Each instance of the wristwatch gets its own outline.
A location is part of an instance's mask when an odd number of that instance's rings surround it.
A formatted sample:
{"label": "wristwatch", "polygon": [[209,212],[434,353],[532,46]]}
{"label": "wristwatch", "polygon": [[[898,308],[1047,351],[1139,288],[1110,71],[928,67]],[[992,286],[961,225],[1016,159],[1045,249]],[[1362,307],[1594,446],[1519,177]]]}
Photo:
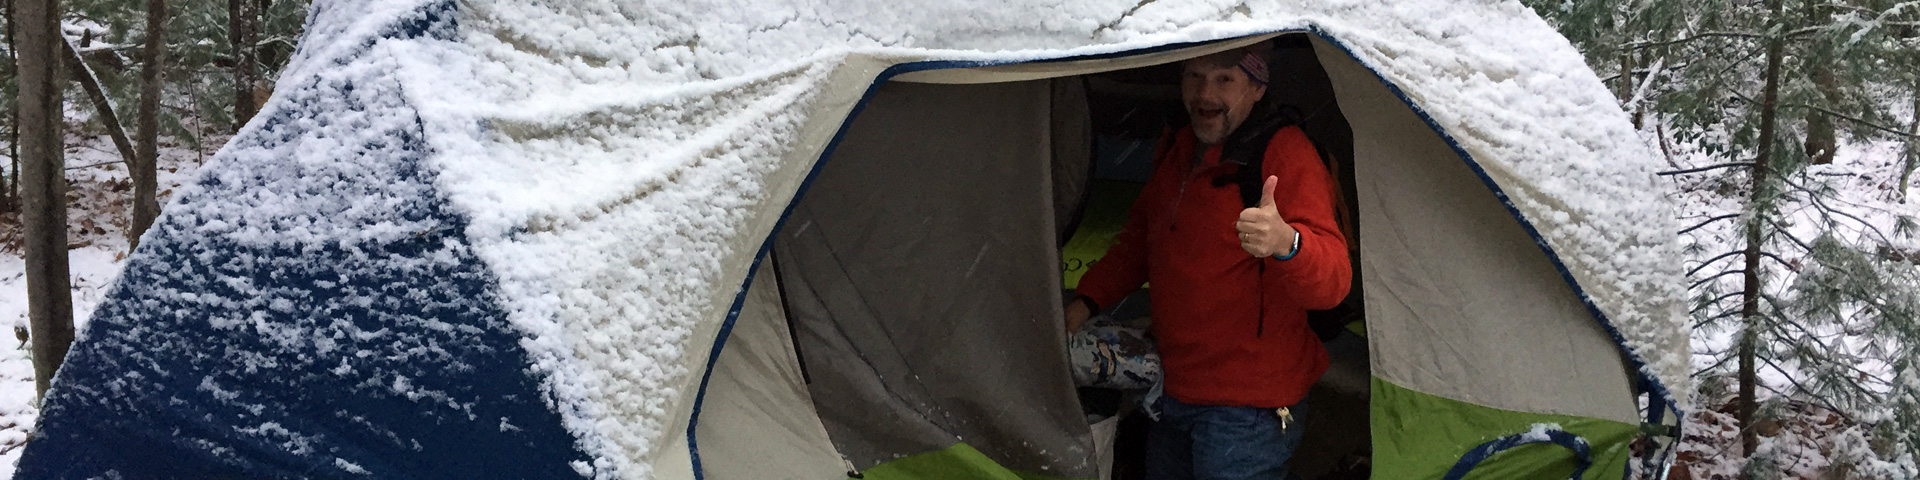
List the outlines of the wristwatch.
{"label": "wristwatch", "polygon": [[1292,240],[1290,250],[1284,255],[1276,255],[1273,257],[1277,260],[1289,260],[1299,253],[1300,247],[1300,239],[1301,239],[1299,231],[1296,229]]}

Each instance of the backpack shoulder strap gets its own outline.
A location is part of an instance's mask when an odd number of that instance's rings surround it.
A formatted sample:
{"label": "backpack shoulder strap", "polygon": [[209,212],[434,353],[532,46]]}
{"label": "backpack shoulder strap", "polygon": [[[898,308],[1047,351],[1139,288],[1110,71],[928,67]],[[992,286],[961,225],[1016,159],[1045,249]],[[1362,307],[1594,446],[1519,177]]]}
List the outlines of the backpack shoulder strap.
{"label": "backpack shoulder strap", "polygon": [[[1226,180],[1237,185],[1244,208],[1252,208],[1258,205],[1263,192],[1265,175],[1263,171],[1267,150],[1271,144],[1273,136],[1285,128],[1295,126],[1299,123],[1299,112],[1297,108],[1283,105],[1259,120],[1250,120],[1235,131],[1224,146],[1223,154],[1227,161],[1239,164]],[[1225,185],[1221,180],[1216,180],[1217,185]]]}

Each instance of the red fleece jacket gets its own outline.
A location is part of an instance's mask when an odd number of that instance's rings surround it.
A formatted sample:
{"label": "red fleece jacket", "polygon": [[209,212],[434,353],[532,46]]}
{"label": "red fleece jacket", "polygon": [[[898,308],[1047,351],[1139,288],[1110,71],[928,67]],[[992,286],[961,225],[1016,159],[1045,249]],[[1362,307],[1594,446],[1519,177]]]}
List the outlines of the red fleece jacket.
{"label": "red fleece jacket", "polygon": [[1156,156],[1155,168],[1115,245],[1082,277],[1078,292],[1101,306],[1109,306],[1151,281],[1152,328],[1163,363],[1166,394],[1190,404],[1278,408],[1297,403],[1328,366],[1327,352],[1307,324],[1307,310],[1333,308],[1347,295],[1352,274],[1345,239],[1334,219],[1333,181],[1303,131],[1288,126],[1270,139],[1262,174],[1279,177],[1275,193],[1278,212],[1300,235],[1300,251],[1289,260],[1253,257],[1240,246],[1235,224],[1243,207],[1237,183],[1214,186],[1213,178],[1233,172],[1238,166],[1219,162],[1221,148],[1210,145],[1197,165],[1189,169],[1197,143],[1191,129],[1180,129]]}

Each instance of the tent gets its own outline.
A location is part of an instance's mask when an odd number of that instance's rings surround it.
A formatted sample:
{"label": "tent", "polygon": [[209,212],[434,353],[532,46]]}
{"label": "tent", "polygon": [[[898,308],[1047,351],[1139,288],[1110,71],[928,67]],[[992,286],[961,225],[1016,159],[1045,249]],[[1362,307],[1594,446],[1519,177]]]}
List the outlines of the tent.
{"label": "tent", "polygon": [[1365,432],[1375,478],[1610,478],[1624,474],[1638,432],[1677,428],[1688,372],[1677,249],[1649,150],[1579,53],[1518,2],[969,2],[754,5],[749,2],[346,0],[315,3],[294,61],[278,78],[275,96],[167,207],[85,328],[48,396],[36,434],[18,466],[22,478],[268,477],[493,478],[1096,478],[1100,447],[1073,396],[1059,330],[1060,238],[1083,184],[1090,126],[1086,76],[1161,65],[1286,34],[1305,35],[1353,135],[1351,164],[1364,285],[1366,355],[1343,370],[1364,386],[1365,413],[1310,430]]}

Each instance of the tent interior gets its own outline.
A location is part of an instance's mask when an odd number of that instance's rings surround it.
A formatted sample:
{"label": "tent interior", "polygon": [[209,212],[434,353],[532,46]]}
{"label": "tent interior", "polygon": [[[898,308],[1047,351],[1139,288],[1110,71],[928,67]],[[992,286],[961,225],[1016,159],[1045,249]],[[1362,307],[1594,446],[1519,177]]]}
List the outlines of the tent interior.
{"label": "tent interior", "polygon": [[[915,472],[944,472],[939,478],[1012,478],[988,473],[998,467],[1053,478],[1139,478],[1145,443],[1144,416],[1128,407],[1136,393],[1074,387],[1067,362],[1061,307],[1084,268],[1110,243],[1148,171],[1159,136],[1186,123],[1179,96],[1180,60],[1274,38],[1270,35],[1104,57],[904,74],[876,86],[827,150],[772,239],[713,365],[690,434],[695,467],[707,478],[912,478]],[[1269,102],[1295,107],[1344,194],[1344,220],[1355,268],[1353,292],[1343,307],[1314,315],[1333,364],[1311,394],[1306,437],[1291,464],[1304,479],[1369,478],[1371,356],[1362,299],[1391,298],[1402,308],[1420,304],[1395,291],[1363,296],[1362,272],[1407,275],[1407,270],[1368,265],[1358,254],[1386,240],[1359,237],[1361,224],[1397,210],[1362,212],[1392,194],[1360,192],[1355,174],[1355,135],[1324,64],[1364,73],[1366,69],[1314,36],[1293,33],[1277,37]],[[1434,222],[1453,218],[1458,227],[1434,227],[1435,248],[1474,250],[1456,261],[1480,261],[1539,249],[1431,128],[1417,125],[1421,155],[1451,157],[1445,179],[1406,180],[1477,192],[1453,200],[1495,213],[1461,222],[1438,207]],[[1435,294],[1494,295],[1495,308],[1540,309],[1460,335],[1527,335],[1542,315],[1572,319],[1558,328],[1600,330],[1563,281],[1490,283],[1485,293],[1446,287]],[[1610,418],[1637,418],[1625,370],[1589,366],[1559,372],[1619,376],[1603,393]],[[1543,253],[1504,274],[1557,277]],[[1137,294],[1110,309],[1116,318],[1144,316],[1146,295]],[[1616,347],[1599,334],[1578,348],[1607,354],[1624,366]],[[1440,359],[1441,369],[1458,363],[1514,362],[1516,358],[1492,354],[1487,359]],[[1419,118],[1396,99],[1396,122]],[[1524,378],[1463,380],[1461,389],[1488,382],[1535,380]],[[1444,285],[1454,278],[1403,280],[1401,284]],[[1467,397],[1501,407],[1500,393]],[[1401,231],[1390,229],[1367,234],[1401,241]],[[1442,345],[1435,355],[1474,356]],[[1479,304],[1450,313],[1475,318]],[[1482,238],[1487,228],[1506,232],[1494,240]],[[1594,395],[1593,389],[1573,389],[1566,395]],[[1386,90],[1368,74],[1369,89]],[[1409,254],[1395,243],[1388,255]],[[1537,368],[1565,368],[1555,360]],[[978,467],[980,476],[954,470]]]}

